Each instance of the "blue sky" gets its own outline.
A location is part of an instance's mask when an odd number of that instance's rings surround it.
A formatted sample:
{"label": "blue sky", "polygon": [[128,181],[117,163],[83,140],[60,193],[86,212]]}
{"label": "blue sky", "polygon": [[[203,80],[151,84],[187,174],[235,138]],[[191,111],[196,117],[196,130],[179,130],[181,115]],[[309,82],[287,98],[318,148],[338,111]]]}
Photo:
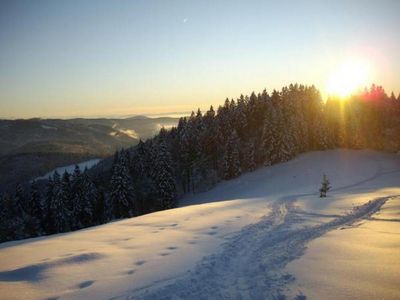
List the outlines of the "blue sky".
{"label": "blue sky", "polygon": [[325,96],[326,80],[342,61],[361,58],[372,66],[372,79],[389,91],[400,92],[400,37],[398,31],[400,27],[400,1],[230,1],[0,1],[0,117],[93,116],[108,116],[193,110],[198,107],[206,108],[211,104],[219,105],[226,97],[233,98],[266,88],[270,90],[294,82],[316,85]]}

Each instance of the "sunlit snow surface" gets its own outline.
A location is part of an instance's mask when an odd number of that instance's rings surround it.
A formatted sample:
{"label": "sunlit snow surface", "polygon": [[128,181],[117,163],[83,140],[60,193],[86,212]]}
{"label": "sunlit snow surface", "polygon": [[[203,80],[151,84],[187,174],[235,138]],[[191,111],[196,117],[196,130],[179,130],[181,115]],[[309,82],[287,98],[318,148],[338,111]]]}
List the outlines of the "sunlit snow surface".
{"label": "sunlit snow surface", "polygon": [[[183,207],[108,224],[76,232],[1,244],[0,249],[0,299],[109,299],[115,297],[123,299],[174,297],[184,299],[252,298],[266,299],[282,295],[293,297],[302,293],[310,299],[398,299],[400,295],[400,200],[394,196],[400,195],[400,156],[369,151],[337,150],[304,154],[287,163],[258,170],[231,181],[221,183],[211,191],[184,198]],[[317,194],[323,172],[327,174],[334,188],[325,199],[320,199]],[[357,210],[351,208],[370,202]]]}
{"label": "sunlit snow surface", "polygon": [[288,272],[294,275],[297,279],[291,287],[293,294],[303,293],[311,299],[400,299],[400,200],[388,201],[381,211],[376,214],[369,220],[360,222],[349,228],[344,227],[328,233],[324,236],[311,242],[304,256],[290,263],[287,268]]}

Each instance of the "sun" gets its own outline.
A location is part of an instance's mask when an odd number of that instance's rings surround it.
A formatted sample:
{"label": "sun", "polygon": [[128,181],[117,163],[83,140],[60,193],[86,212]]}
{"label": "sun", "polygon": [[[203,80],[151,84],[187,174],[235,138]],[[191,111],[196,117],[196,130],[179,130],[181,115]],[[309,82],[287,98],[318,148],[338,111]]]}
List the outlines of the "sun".
{"label": "sun", "polygon": [[359,60],[352,60],[346,62],[339,66],[339,68],[334,71],[328,79],[327,86],[327,91],[328,95],[338,97],[342,99],[345,99],[363,88],[368,85],[370,78],[370,69],[367,63]]}

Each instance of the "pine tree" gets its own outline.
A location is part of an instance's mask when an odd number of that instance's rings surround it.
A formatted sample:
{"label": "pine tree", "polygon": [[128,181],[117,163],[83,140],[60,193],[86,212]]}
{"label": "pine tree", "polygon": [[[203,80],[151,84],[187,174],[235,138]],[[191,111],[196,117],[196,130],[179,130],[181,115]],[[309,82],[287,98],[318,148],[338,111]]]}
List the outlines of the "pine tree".
{"label": "pine tree", "polygon": [[77,229],[78,227],[74,225],[76,224],[75,219],[74,212],[75,208],[74,203],[74,194],[71,187],[71,175],[66,171],[64,171],[63,175],[62,175],[60,184],[61,194],[60,196],[62,197],[61,201],[65,206],[65,212],[69,221],[69,227],[72,229]]}
{"label": "pine tree", "polygon": [[194,123],[192,127],[192,134],[193,138],[192,141],[193,145],[192,162],[192,173],[191,188],[192,192],[196,192],[196,189],[200,187],[204,182],[207,178],[207,167],[208,169],[205,145],[206,137],[206,126],[200,109],[198,109]]}
{"label": "pine tree", "polygon": [[204,151],[206,154],[206,158],[208,166],[208,169],[212,169],[217,170],[218,166],[218,125],[216,120],[215,113],[212,105],[206,113],[204,117],[204,121],[206,133],[205,133],[203,141],[204,145]]}
{"label": "pine tree", "polygon": [[56,170],[53,176],[54,187],[53,188],[53,196],[51,200],[50,207],[52,221],[53,229],[55,233],[68,231],[70,230],[69,217],[69,212],[67,208],[67,204],[64,201],[63,189],[62,188],[60,176]]}
{"label": "pine tree", "polygon": [[9,218],[10,220],[11,213],[9,208],[11,200],[10,199],[8,195],[1,195],[0,193],[0,242],[8,241],[9,240],[13,238],[13,231],[10,227]]}
{"label": "pine tree", "polygon": [[228,140],[227,146],[224,158],[225,171],[225,175],[224,178],[227,179],[235,178],[241,174],[240,162],[239,149],[239,145],[240,141],[238,136],[235,130],[233,130]]}
{"label": "pine tree", "polygon": [[135,150],[132,154],[132,162],[130,165],[130,171],[135,193],[135,206],[134,208],[137,214],[142,214],[151,211],[153,204],[147,197],[152,189],[152,184],[149,172],[151,168],[149,165],[147,155],[148,157],[148,152],[145,144],[141,139],[138,144],[135,148]]}
{"label": "pine tree", "polygon": [[326,197],[327,192],[331,189],[330,183],[326,175],[324,173],[323,175],[323,179],[321,184],[321,188],[319,190],[320,194],[320,198],[325,197]]}
{"label": "pine tree", "polygon": [[113,171],[111,179],[111,190],[110,197],[113,215],[116,218],[130,217],[135,214],[134,210],[133,212],[135,196],[132,181],[127,164],[127,159],[126,154],[122,149],[116,160],[113,166]]}
{"label": "pine tree", "polygon": [[234,112],[235,123],[234,123],[237,134],[243,139],[245,138],[248,133],[248,127],[246,111],[246,104],[244,99],[243,98],[239,98],[237,102],[237,104],[236,108]]}
{"label": "pine tree", "polygon": [[252,139],[247,142],[246,141],[243,147],[240,148],[244,150],[243,151],[241,155],[242,159],[241,158],[242,164],[242,169],[247,171],[251,171],[255,170],[256,166],[255,161],[255,144],[253,139]]}
{"label": "pine tree", "polygon": [[75,229],[83,228],[88,226],[92,223],[93,213],[95,203],[96,199],[96,191],[95,187],[93,183],[88,176],[81,172],[79,166],[76,166],[73,173],[71,181],[71,188],[73,207],[72,213],[73,225]]}
{"label": "pine tree", "polygon": [[17,184],[16,189],[15,195],[13,199],[12,211],[15,219],[16,217],[15,224],[20,224],[19,233],[20,231],[19,236],[15,237],[18,238],[25,238],[30,236],[31,232],[28,233],[29,228],[27,228],[27,224],[28,226],[30,221],[30,217],[28,214],[27,200],[25,196],[24,191],[21,184]]}
{"label": "pine tree", "polygon": [[264,123],[262,141],[262,146],[264,159],[264,164],[265,166],[269,166],[276,160],[274,147],[275,147],[275,138],[273,130],[272,125],[270,122],[270,120],[266,119]]}
{"label": "pine tree", "polygon": [[31,191],[29,200],[27,202],[27,209],[25,218],[24,223],[25,221],[25,226],[28,236],[36,236],[42,234],[42,228],[41,224],[42,218],[42,202],[41,195],[39,194],[37,186],[35,182],[31,182]]}
{"label": "pine tree", "polygon": [[289,160],[293,157],[293,153],[295,152],[295,148],[293,142],[293,135],[289,128],[288,124],[282,114],[279,116],[278,123],[278,128],[276,129],[277,135],[276,141],[277,149],[276,156],[277,154],[277,162],[285,162]]}
{"label": "pine tree", "polygon": [[191,150],[192,140],[192,136],[190,131],[190,127],[186,118],[181,118],[178,125],[179,145],[179,151],[181,160],[180,162],[181,168],[181,172],[180,176],[182,179],[182,186],[184,192],[189,192],[191,188],[192,176],[193,171],[192,166],[193,168]]}
{"label": "pine tree", "polygon": [[278,136],[277,132],[278,128],[277,127],[278,125],[276,119],[276,115],[275,111],[272,107],[264,121],[263,133],[262,134],[262,145],[261,149],[263,152],[262,156],[264,161],[264,166],[269,166],[274,163],[278,162],[278,146],[277,142]]}
{"label": "pine tree", "polygon": [[176,206],[176,188],[173,168],[172,165],[171,156],[165,141],[161,140],[157,146],[156,144],[156,154],[154,170],[154,183],[155,183],[158,196],[158,205],[159,209],[167,209],[172,208]]}
{"label": "pine tree", "polygon": [[111,220],[111,213],[108,208],[105,196],[103,191],[98,189],[97,194],[97,200],[95,204],[93,215],[93,224],[101,224],[106,223],[110,218]]}
{"label": "pine tree", "polygon": [[73,228],[78,229],[83,227],[82,221],[81,218],[82,211],[84,210],[84,206],[83,202],[84,194],[81,171],[78,165],[76,165],[74,169],[74,171],[71,177],[71,188],[72,210],[72,224]]}
{"label": "pine tree", "polygon": [[0,197],[0,240],[3,241],[18,239],[24,238],[26,236],[25,231],[25,226],[23,218],[21,216],[21,212],[17,204],[15,197],[6,194]]}
{"label": "pine tree", "polygon": [[23,189],[21,184],[17,184],[15,194],[14,200],[15,198],[15,203],[20,215],[23,216],[26,214],[27,210],[27,204]]}
{"label": "pine tree", "polygon": [[55,232],[53,221],[53,215],[51,209],[51,205],[53,201],[54,193],[54,182],[52,178],[53,177],[49,177],[47,181],[46,188],[43,205],[43,218],[42,227],[46,233],[50,234]]}
{"label": "pine tree", "polygon": [[82,206],[82,210],[80,216],[80,220],[84,228],[85,227],[90,226],[94,221],[94,213],[96,205],[98,198],[98,193],[97,189],[95,185],[89,176],[86,168],[82,176],[82,185],[83,193]]}
{"label": "pine tree", "polygon": [[39,192],[38,187],[36,181],[32,181],[31,186],[30,208],[30,215],[35,216],[38,220],[42,220],[43,218],[43,203],[42,196]]}

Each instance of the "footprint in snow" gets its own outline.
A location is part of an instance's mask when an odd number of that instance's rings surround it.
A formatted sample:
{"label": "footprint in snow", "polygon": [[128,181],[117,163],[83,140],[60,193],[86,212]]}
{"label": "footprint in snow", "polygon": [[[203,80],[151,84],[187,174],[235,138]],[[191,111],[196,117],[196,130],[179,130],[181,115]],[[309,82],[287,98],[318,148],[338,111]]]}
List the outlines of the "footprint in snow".
{"label": "footprint in snow", "polygon": [[217,231],[209,231],[204,234],[206,234],[212,236],[217,234]]}
{"label": "footprint in snow", "polygon": [[178,247],[172,246],[166,248],[169,250],[174,250],[178,249]]}
{"label": "footprint in snow", "polygon": [[158,254],[161,256],[167,256],[171,254],[167,252],[163,252],[163,253]]}
{"label": "footprint in snow", "polygon": [[82,289],[86,288],[92,285],[94,285],[92,284],[96,281],[92,280],[87,280],[89,281],[84,281],[78,284],[77,287],[77,288]]}
{"label": "footprint in snow", "polygon": [[133,269],[131,270],[130,270],[126,273],[129,275],[131,275],[135,273],[135,270]]}
{"label": "footprint in snow", "polygon": [[146,261],[144,260],[140,260],[136,262],[135,261],[135,265],[140,266],[146,263]]}

